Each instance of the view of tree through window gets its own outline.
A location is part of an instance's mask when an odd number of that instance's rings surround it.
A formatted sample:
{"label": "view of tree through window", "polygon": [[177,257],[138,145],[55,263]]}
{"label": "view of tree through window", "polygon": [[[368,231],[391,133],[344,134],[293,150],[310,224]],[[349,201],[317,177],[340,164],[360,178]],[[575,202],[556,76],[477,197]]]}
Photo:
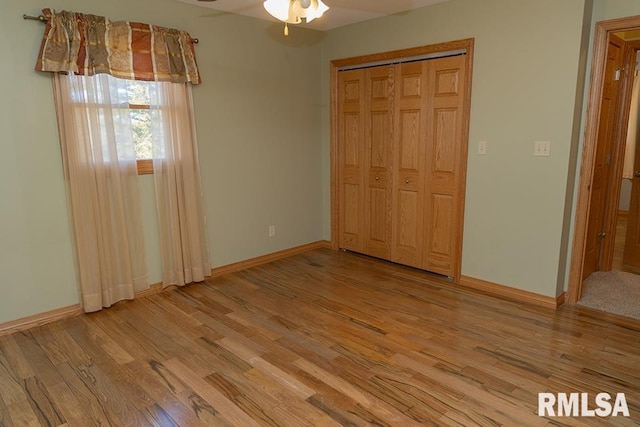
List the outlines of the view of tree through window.
{"label": "view of tree through window", "polygon": [[153,158],[152,143],[152,111],[150,108],[150,102],[151,96],[150,91],[151,85],[141,81],[128,81],[127,86],[128,96],[130,107],[131,127],[135,144],[136,158],[140,160]]}

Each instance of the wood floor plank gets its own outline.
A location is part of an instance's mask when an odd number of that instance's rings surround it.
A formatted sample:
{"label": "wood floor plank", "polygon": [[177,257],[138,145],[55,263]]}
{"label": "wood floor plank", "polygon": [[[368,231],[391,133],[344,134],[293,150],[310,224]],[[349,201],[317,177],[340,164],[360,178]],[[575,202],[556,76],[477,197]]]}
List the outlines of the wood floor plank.
{"label": "wood floor plank", "polygon": [[200,313],[193,315],[195,317],[202,321],[204,325],[221,334],[226,340],[235,342],[256,356],[246,356],[249,357],[255,357],[266,352],[266,349],[258,343],[245,336],[221,322],[207,315]]}
{"label": "wood floor plank", "polygon": [[[190,426],[224,425],[299,426],[339,425],[348,426],[609,426],[640,425],[640,322],[569,305],[554,310],[495,298],[458,289],[452,282],[431,274],[358,255],[320,249],[182,288],[172,288],[144,299],[119,303],[111,308],[0,337],[0,426],[48,425],[89,426],[95,425]],[[626,394],[631,418],[541,418],[536,414],[539,392],[588,392],[592,396],[601,391]]]}
{"label": "wood floor plank", "polygon": [[334,375],[318,366],[304,359],[299,359],[293,363],[299,367],[320,380],[338,391],[353,399],[354,401],[366,406],[371,404],[370,400],[361,392],[345,380],[339,377]]}
{"label": "wood floor plank", "polygon": [[60,383],[48,388],[50,395],[55,401],[60,411],[64,416],[67,421],[67,424],[71,426],[91,426],[95,424],[90,416],[90,412],[84,404],[76,396],[72,391],[67,383]]}
{"label": "wood floor plank", "polygon": [[145,414],[151,426],[162,427],[179,427],[180,425],[174,420],[172,416],[165,411],[159,404],[154,404],[147,408]]}
{"label": "wood floor plank", "polygon": [[87,405],[86,409],[98,423],[103,423],[119,425],[144,425],[144,416],[129,399],[134,399],[135,395],[125,394],[128,388],[120,388],[124,385],[121,380],[110,378],[108,373],[102,370],[101,366],[93,365],[73,365],[62,364],[57,367],[76,396],[81,396],[81,400]]}
{"label": "wood floor plank", "polygon": [[176,378],[157,361],[146,361],[149,363],[142,363],[141,361],[135,360],[124,366],[130,374],[136,376],[136,380],[140,387],[153,399],[153,403],[146,408],[147,417],[150,416],[162,419],[166,416],[170,418],[168,422],[170,426],[172,421],[179,425],[198,426],[204,426],[191,409],[182,401],[176,397],[184,393],[187,388],[180,380]]}
{"label": "wood floor plank", "polygon": [[0,395],[0,426],[5,427],[12,427],[15,425],[11,419],[9,415],[9,411],[3,399],[1,393]]}
{"label": "wood floor plank", "polygon": [[266,405],[262,405],[254,400],[242,391],[231,381],[221,374],[215,372],[204,379],[213,386],[243,411],[249,415],[262,426],[279,426],[279,421],[272,416],[269,412]]}
{"label": "wood floor plank", "polygon": [[138,417],[138,412],[151,405],[153,401],[140,387],[136,380],[136,376],[123,369],[117,360],[113,358],[110,352],[106,352],[102,344],[101,336],[86,322],[81,321],[74,327],[68,329],[70,335],[77,344],[77,348],[82,348],[89,358],[87,362],[77,362],[69,364],[75,371],[83,376],[90,375],[90,381],[95,382],[103,394],[111,393],[122,394],[126,396],[126,401],[120,402],[122,411],[134,414],[134,419]]}
{"label": "wood floor plank", "polygon": [[123,349],[121,345],[119,344],[94,322],[90,322],[87,318],[82,318],[90,335],[91,340],[95,342],[113,361],[119,365],[123,365],[131,362],[135,360],[133,356]]}
{"label": "wood floor plank", "polygon": [[27,393],[28,398],[33,411],[36,415],[41,425],[53,425],[58,426],[66,423],[66,419],[60,410],[58,405],[52,397],[50,393],[41,381],[36,377],[32,377],[24,380],[24,387]]}
{"label": "wood floor plank", "polygon": [[[252,367],[248,371],[241,373],[234,371],[213,374],[205,379],[218,389],[262,425],[293,425],[306,423],[304,418],[298,419],[294,416],[288,416],[286,410],[292,407],[304,409],[304,402],[293,392],[277,383],[274,379],[262,372]],[[260,380],[247,381],[248,378]],[[284,409],[278,409],[281,405]]]}
{"label": "wood floor plank", "polygon": [[[491,419],[501,424],[514,425],[518,423],[522,423],[522,425],[545,425],[547,420],[534,418],[535,416],[529,408],[516,406],[508,399],[504,399],[497,396],[493,393],[480,389],[471,381],[459,376],[454,372],[448,371],[445,366],[434,365],[434,366],[423,367],[421,374],[438,383],[444,384],[462,394],[461,400],[472,409],[487,407],[485,415],[491,413]],[[487,408],[492,408],[491,412]],[[513,414],[513,418],[509,417]]]}
{"label": "wood floor plank", "polygon": [[69,334],[69,330],[76,327],[76,323],[67,323],[64,321],[49,324],[44,326],[39,330],[32,330],[31,334],[33,338],[37,343],[40,349],[51,363],[55,365],[70,362],[77,364],[85,364],[90,363],[90,358],[86,353]]}
{"label": "wood floor plank", "polygon": [[183,381],[209,404],[222,414],[223,417],[234,425],[240,425],[250,427],[259,425],[256,421],[244,412],[215,388],[213,387],[177,359],[171,359],[163,363],[166,367]]}
{"label": "wood floor plank", "polygon": [[99,315],[90,315],[88,320],[93,321],[100,325],[111,337],[137,359],[143,355],[150,355],[151,358],[158,360],[164,360],[173,356],[170,350],[170,346],[164,345],[164,340],[161,333],[154,329],[143,319],[138,316],[134,316],[132,312],[134,307],[126,307],[122,304],[113,307],[104,313],[100,312]]}
{"label": "wood floor plank", "polygon": [[36,337],[46,333],[44,329],[40,328],[34,328],[34,329],[17,333],[12,335],[21,349],[26,361],[37,376],[44,382],[47,387],[60,383],[64,381],[57,371],[53,363],[48,357],[46,353],[38,343]]}
{"label": "wood floor plank", "polygon": [[6,424],[12,424],[18,426],[36,426],[40,424],[37,416],[32,409],[28,391],[23,388],[21,379],[12,370],[4,354],[0,352],[0,397],[3,402],[2,406],[6,409],[6,416],[2,417],[12,420]]}
{"label": "wood floor plank", "polygon": [[5,337],[0,338],[0,352],[2,352],[7,361],[8,365],[12,368],[18,378],[23,379],[29,378],[36,375],[26,359],[22,350],[16,342],[13,336],[10,335]]}
{"label": "wood floor plank", "polygon": [[273,397],[280,403],[272,408],[274,417],[279,420],[281,425],[294,427],[297,426],[313,426],[323,424],[330,424],[335,423],[329,416],[306,402],[299,393],[284,385],[275,378],[262,370],[254,368],[244,374],[244,377],[254,384],[264,393]]}

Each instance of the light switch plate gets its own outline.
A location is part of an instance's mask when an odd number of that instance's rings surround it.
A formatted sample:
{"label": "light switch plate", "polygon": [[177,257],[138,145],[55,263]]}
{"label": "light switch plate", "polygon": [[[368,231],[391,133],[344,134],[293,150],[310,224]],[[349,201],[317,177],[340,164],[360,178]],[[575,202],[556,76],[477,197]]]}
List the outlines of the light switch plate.
{"label": "light switch plate", "polygon": [[484,141],[479,141],[478,146],[478,155],[486,155],[487,151],[487,141],[486,141],[482,140]]}
{"label": "light switch plate", "polygon": [[534,144],[534,156],[543,157],[549,157],[550,155],[550,148],[551,142],[549,141],[535,141]]}

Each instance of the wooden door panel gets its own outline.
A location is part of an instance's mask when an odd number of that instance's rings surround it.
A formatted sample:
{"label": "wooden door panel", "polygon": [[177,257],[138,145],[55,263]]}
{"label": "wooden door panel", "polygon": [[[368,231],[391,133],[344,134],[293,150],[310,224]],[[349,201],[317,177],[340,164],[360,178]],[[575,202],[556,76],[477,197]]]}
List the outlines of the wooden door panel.
{"label": "wooden door panel", "polygon": [[[607,51],[607,59],[605,69],[603,93],[597,139],[597,145],[594,160],[594,172],[591,187],[591,193],[585,245],[585,251],[583,263],[583,279],[587,277],[593,272],[599,270],[603,239],[600,233],[604,231],[605,216],[607,201],[607,193],[611,172],[610,162],[616,130],[618,113],[617,109],[620,90],[620,81],[615,78],[616,70],[622,68],[624,41],[612,34]],[[613,236],[606,236],[604,238],[610,238]]]}
{"label": "wooden door panel", "polygon": [[390,127],[392,119],[389,111],[377,111],[371,113],[370,120],[371,123],[370,138],[371,147],[369,153],[369,164],[370,168],[375,168],[386,172],[389,161],[389,141],[388,139],[391,131]]}
{"label": "wooden door panel", "polygon": [[361,138],[361,117],[359,112],[350,112],[343,115],[344,125],[344,146],[345,150],[344,159],[344,166],[356,167],[356,168],[360,166],[361,150],[360,144]]}
{"label": "wooden door panel", "polygon": [[418,191],[409,191],[399,190],[397,194],[398,201],[394,227],[395,231],[394,252],[394,261],[403,264],[421,268],[421,260],[416,251],[420,250],[421,236],[415,231],[422,228],[422,218],[416,216],[421,212],[420,201],[420,197]]}
{"label": "wooden door panel", "polygon": [[461,96],[460,88],[461,90],[460,81],[460,69],[455,66],[452,68],[445,68],[435,71],[435,87],[434,96],[441,96],[445,97],[456,96]]}
{"label": "wooden door panel", "polygon": [[399,149],[400,153],[399,166],[399,171],[418,171],[420,168],[420,157],[421,153],[420,146],[424,139],[421,134],[424,127],[423,113],[418,109],[404,109],[400,112],[399,139]]}
{"label": "wooden door panel", "polygon": [[425,269],[446,275],[451,275],[454,260],[452,232],[454,226],[455,200],[454,195],[448,194],[441,194],[431,193],[429,205],[429,223],[426,244],[426,262],[424,266]]}
{"label": "wooden door panel", "polygon": [[455,174],[456,170],[457,151],[456,142],[458,138],[457,132],[458,118],[458,108],[441,108],[434,111],[434,123],[435,127],[434,131],[433,160],[433,172],[440,174]]}
{"label": "wooden door panel", "polygon": [[370,217],[368,235],[369,245],[374,245],[378,248],[384,248],[388,244],[387,239],[388,222],[387,211],[388,196],[387,194],[388,190],[385,188],[370,188],[369,192],[370,200],[369,204],[370,212]]}
{"label": "wooden door panel", "polygon": [[359,103],[361,95],[361,75],[362,73],[357,70],[350,71],[344,72],[341,76],[341,80],[340,84],[343,90],[341,95],[342,97],[342,102],[349,103]]}
{"label": "wooden door panel", "polygon": [[408,64],[402,68],[401,86],[401,96],[404,101],[411,98],[422,100],[424,92],[424,87],[423,68],[422,64],[418,65],[410,65]]}
{"label": "wooden door panel", "polygon": [[393,126],[393,92],[394,88],[393,77],[393,66],[383,66],[365,70],[365,97],[364,112],[366,110],[364,143],[365,155],[365,162],[364,166],[366,179],[364,193],[364,253],[377,257],[389,259],[391,246],[391,182],[392,176],[390,172],[392,147],[391,141]]}
{"label": "wooden door panel", "polygon": [[345,240],[350,243],[357,243],[357,237],[360,233],[360,204],[361,206],[360,199],[361,189],[359,185],[355,184],[347,184],[344,185],[345,200],[344,205],[344,230]]}
{"label": "wooden door panel", "polygon": [[392,261],[416,267],[422,266],[424,216],[423,211],[425,157],[426,115],[425,108],[427,94],[426,65],[424,61],[397,65],[397,85],[399,89],[396,94],[395,126],[397,130],[394,136],[394,177],[393,200]]}
{"label": "wooden door panel", "polygon": [[425,210],[425,248],[423,260],[423,268],[449,276],[453,276],[458,271],[461,254],[462,207],[464,198],[463,180],[463,170],[465,150],[461,132],[463,125],[464,86],[466,69],[464,57],[451,57],[429,61],[429,91],[433,94],[427,107],[427,135],[426,148],[427,152]]}
{"label": "wooden door panel", "polygon": [[338,153],[339,161],[339,173],[338,177],[339,199],[339,206],[338,210],[339,220],[338,241],[341,248],[357,251],[361,251],[363,242],[363,206],[364,169],[363,164],[364,152],[363,148],[364,138],[364,115],[363,111],[364,97],[364,73],[359,70],[341,72],[339,79],[338,107],[339,123],[338,127],[339,149]]}

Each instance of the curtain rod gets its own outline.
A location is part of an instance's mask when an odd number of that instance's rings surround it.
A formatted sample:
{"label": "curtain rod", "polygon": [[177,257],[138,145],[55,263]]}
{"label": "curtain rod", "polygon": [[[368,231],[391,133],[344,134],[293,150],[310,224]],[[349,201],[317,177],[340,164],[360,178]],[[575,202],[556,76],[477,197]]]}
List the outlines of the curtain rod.
{"label": "curtain rod", "polygon": [[[42,15],[36,16],[32,16],[25,14],[23,14],[23,19],[26,20],[30,20],[39,21],[44,23],[48,21],[50,17]],[[193,43],[198,44],[200,39],[196,38],[192,38]]]}

